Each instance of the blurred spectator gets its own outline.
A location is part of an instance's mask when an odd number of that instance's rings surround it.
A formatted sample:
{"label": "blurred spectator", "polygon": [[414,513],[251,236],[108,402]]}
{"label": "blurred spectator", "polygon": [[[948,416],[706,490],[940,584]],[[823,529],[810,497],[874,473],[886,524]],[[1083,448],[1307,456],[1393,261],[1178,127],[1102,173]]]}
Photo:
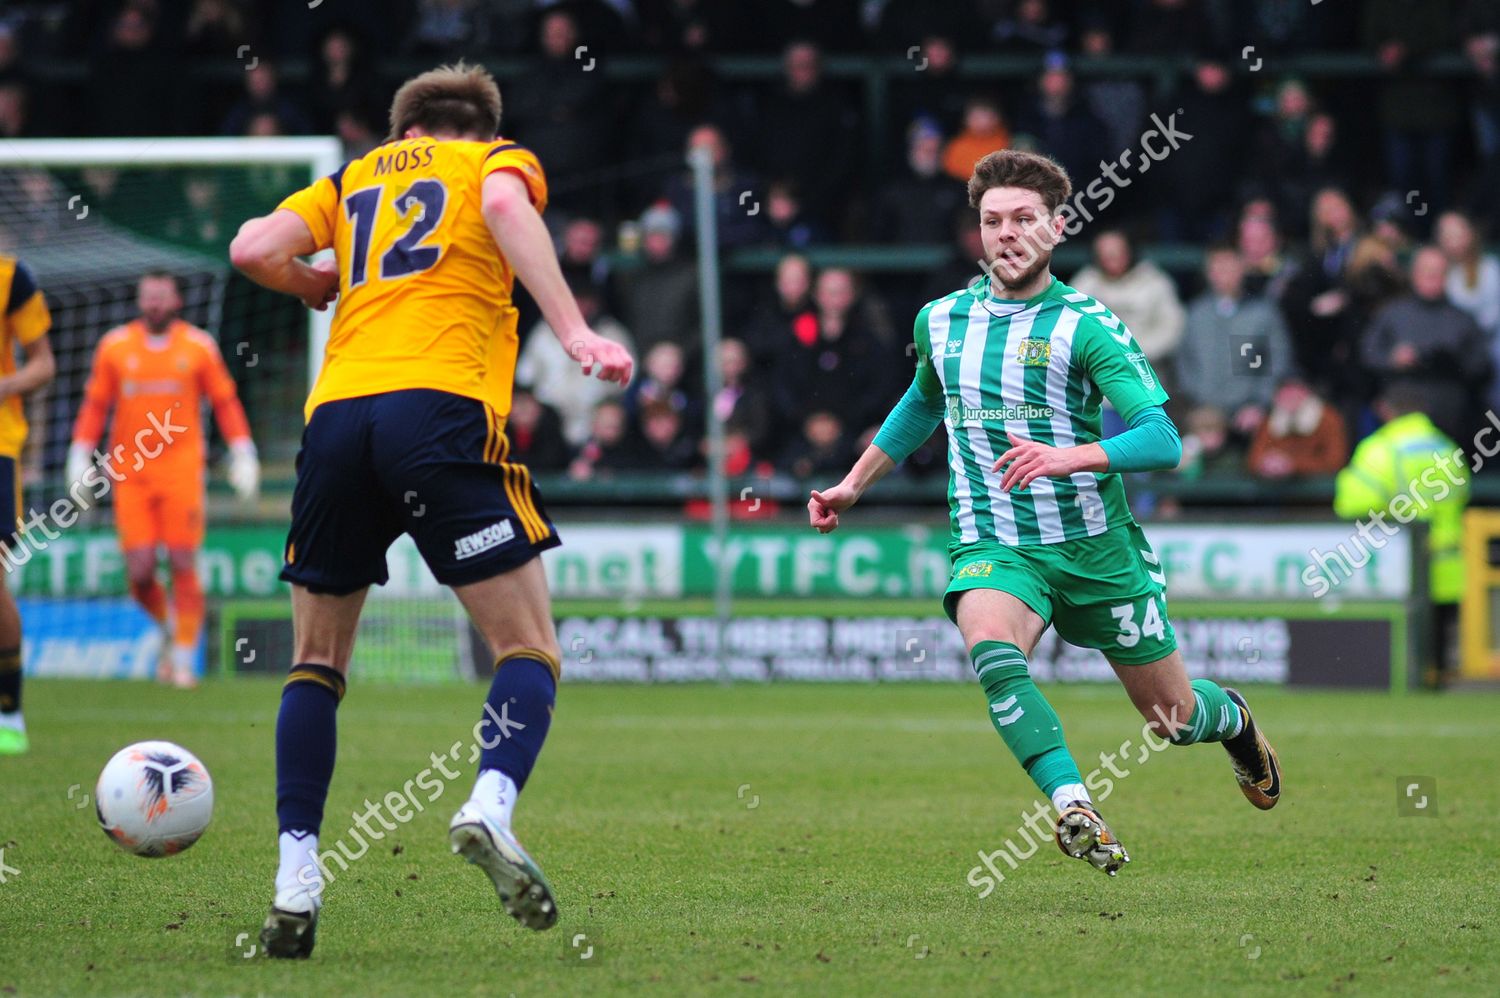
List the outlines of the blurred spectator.
{"label": "blurred spectator", "polygon": [[[750,214],[752,198],[758,204],[758,186],[754,176],[737,168],[733,161],[731,148],[720,129],[712,125],[699,125],[688,134],[687,153],[700,148],[709,149],[714,167],[714,188],[718,238],[721,249],[734,249],[760,242],[763,224],[758,212],[754,215]],[[676,212],[679,219],[693,219],[695,205],[691,170],[686,170],[670,178],[662,195]]]}
{"label": "blurred spectator", "polygon": [[949,177],[966,184],[973,172],[974,163],[988,153],[1008,148],[1012,142],[997,100],[987,96],[975,96],[968,99],[964,109],[962,130],[946,144],[942,156],[942,165]]}
{"label": "blurred spectator", "polygon": [[485,51],[489,42],[489,25],[485,4],[478,0],[415,0],[415,21],[409,36],[414,51],[420,55],[447,58],[461,56],[468,53]]}
{"label": "blurred spectator", "polygon": [[1500,230],[1500,6],[1486,0],[1473,0],[1468,13],[1464,51],[1475,73],[1471,84],[1470,113],[1478,171],[1470,201],[1478,214],[1488,218],[1491,233]]}
{"label": "blurred spectator", "polygon": [[804,479],[846,472],[851,459],[849,443],[845,435],[843,423],[837,415],[830,411],[819,409],[808,414],[803,421],[799,434],[783,451],[778,466],[787,473],[799,479]]}
{"label": "blurred spectator", "polygon": [[949,221],[952,244],[952,257],[944,267],[928,276],[915,303],[917,307],[902,312],[903,317],[909,310],[913,315],[920,306],[969,285],[981,276],[982,261],[986,259],[977,213],[968,207],[966,198],[964,206],[953,213]]}
{"label": "blurred spectator", "polygon": [[1378,199],[1368,213],[1370,235],[1382,242],[1400,257],[1408,254],[1415,244],[1410,228],[1414,218],[1413,205],[1393,192],[1387,192]]}
{"label": "blurred spectator", "polygon": [[1092,244],[1094,262],[1077,273],[1069,283],[1072,287],[1101,301],[1122,320],[1153,365],[1165,366],[1182,340],[1185,320],[1183,307],[1171,278],[1150,260],[1135,260],[1131,243],[1124,231],[1111,229],[1098,233]]}
{"label": "blurred spectator", "polygon": [[1342,168],[1336,157],[1337,125],[1331,115],[1314,110],[1311,97],[1303,81],[1292,79],[1286,81],[1278,88],[1274,113],[1262,126],[1257,144],[1254,180],[1259,191],[1274,200],[1278,218],[1289,220],[1293,225],[1293,234],[1300,238],[1306,234],[1301,223],[1307,217],[1315,193],[1323,188],[1341,186],[1345,180]]}
{"label": "blurred spectator", "polygon": [[793,179],[815,217],[830,223],[841,219],[852,174],[855,128],[848,100],[832,91],[823,79],[821,55],[816,45],[801,40],[786,47],[782,60],[783,80],[779,90],[762,98],[754,149],[762,175]]}
{"label": "blurred spectator", "polygon": [[1284,379],[1276,391],[1269,414],[1255,434],[1247,461],[1250,472],[1257,477],[1272,480],[1306,476],[1333,475],[1342,467],[1349,454],[1347,431],[1343,419],[1334,407],[1325,403],[1301,377],[1293,376]]}
{"label": "blurred spectator", "polygon": [[1281,236],[1274,223],[1267,217],[1256,215],[1245,215],[1240,220],[1237,233],[1236,247],[1246,268],[1245,287],[1248,294],[1265,296],[1273,301],[1279,300],[1291,275],[1291,266],[1282,253]]}
{"label": "blurred spectator", "polygon": [[[1126,77],[1091,77],[1081,87],[1084,99],[1090,111],[1105,125],[1107,148],[1115,153],[1135,145],[1140,135],[1146,112],[1146,90],[1139,81]],[[1107,21],[1102,18],[1094,18],[1086,22],[1080,42],[1081,56],[1086,59],[1106,58],[1114,54],[1115,40]],[[1195,141],[1199,134],[1194,131]]]}
{"label": "blurred spectator", "polygon": [[1228,419],[1223,409],[1213,405],[1197,405],[1190,410],[1184,421],[1185,432],[1182,436],[1182,455],[1177,470],[1184,478],[1194,479],[1205,475],[1226,477],[1241,475],[1241,452],[1231,446]]}
{"label": "blurred spectator", "polygon": [[811,217],[806,209],[795,180],[775,180],[767,187],[765,207],[768,239],[773,245],[790,250],[802,250],[816,243],[827,241],[827,234],[818,221]]}
{"label": "blurred spectator", "polygon": [[751,366],[750,352],[742,341],[729,338],[720,342],[719,357],[721,388],[711,401],[712,410],[727,427],[732,426],[741,434],[751,453],[757,456],[763,455],[769,442],[772,423],[770,396],[758,385]]}
{"label": "blurred spectator", "polygon": [[1378,109],[1389,186],[1402,197],[1412,190],[1439,211],[1447,205],[1451,161],[1450,138],[1456,126],[1459,103],[1447,82],[1422,71],[1422,64],[1431,56],[1454,46],[1455,12],[1453,0],[1423,0],[1419,7],[1408,0],[1365,0],[1361,30],[1363,46],[1379,61],[1386,82],[1379,85]]}
{"label": "blurred spectator", "polygon": [[[1067,40],[1068,28],[1064,21],[1054,16],[1049,0],[1014,0],[1003,14],[994,20],[990,32],[991,40],[998,51],[1014,54],[1038,54],[1061,49]],[[981,17],[985,6],[991,6],[981,2]]]}
{"label": "blurred spectator", "polygon": [[1448,263],[1445,293],[1450,302],[1469,313],[1493,344],[1500,338],[1500,262],[1493,254],[1485,253],[1472,223],[1467,216],[1458,212],[1448,212],[1439,217],[1436,231],[1437,243]]}
{"label": "blurred spectator", "polygon": [[15,25],[8,21],[0,20],[0,83],[9,83],[24,79],[18,33]]}
{"label": "blurred spectator", "polygon": [[0,138],[22,138],[30,136],[28,117],[28,94],[25,86],[17,80],[0,81]]}
{"label": "blurred spectator", "polygon": [[[540,60],[504,88],[506,132],[535,152],[552,182],[598,168],[603,160],[613,112],[609,85],[598,72],[585,72],[575,53],[581,39],[575,17],[566,8],[552,8],[541,16],[538,29]],[[553,197],[554,204],[568,199]],[[598,187],[589,189],[592,194],[599,194]]]}
{"label": "blurred spectator", "polygon": [[[1245,93],[1236,85],[1230,69],[1220,58],[1198,58],[1188,85],[1158,110],[1157,117],[1170,122],[1175,112],[1180,129],[1194,136],[1174,149],[1161,162],[1152,164],[1140,194],[1127,187],[1121,197],[1150,198],[1160,237],[1165,240],[1225,239],[1229,223],[1227,212],[1246,170],[1245,138],[1251,127]],[[1135,147],[1142,141],[1139,132],[1121,149]],[[1153,136],[1154,144],[1163,141]]]}
{"label": "blurred spectator", "polygon": [[280,88],[277,71],[269,61],[261,59],[245,72],[245,94],[225,116],[221,129],[224,135],[277,134],[287,135],[304,134],[310,131],[310,121],[296,102]]}
{"label": "blurred spectator", "polygon": [[192,57],[203,58],[233,56],[252,36],[241,5],[231,0],[194,0],[183,28],[183,54]]}
{"label": "blurred spectator", "polygon": [[587,416],[583,442],[568,469],[569,478],[581,481],[611,477],[615,472],[639,468],[639,452],[631,440],[628,431],[628,419],[623,407],[618,401],[606,400],[598,404]]}
{"label": "blurred spectator", "polygon": [[774,276],[774,295],[761,297],[759,306],[745,326],[742,336],[757,365],[757,378],[769,379],[793,339],[804,347],[810,347],[817,338],[817,322],[812,302],[812,270],[805,257],[790,252],[779,259]]}
{"label": "blurred spectator", "polygon": [[1325,389],[1339,382],[1353,358],[1348,354],[1347,331],[1341,316],[1348,304],[1344,283],[1345,271],[1359,235],[1359,218],[1347,194],[1339,188],[1325,188],[1315,195],[1310,212],[1308,258],[1301,262],[1289,281],[1281,303],[1296,344],[1299,369]]}
{"label": "blurred spectator", "polygon": [[587,284],[598,292],[602,301],[608,303],[611,274],[610,258],[604,253],[604,229],[596,218],[578,217],[567,222],[563,229],[558,263],[570,285]]}
{"label": "blurred spectator", "polygon": [[340,116],[350,115],[373,127],[373,122],[381,119],[374,83],[364,62],[364,52],[356,36],[348,28],[336,27],[325,35],[319,44],[313,84],[309,89],[313,122],[319,132],[339,131]]}
{"label": "blurred spectator", "polygon": [[893,375],[899,376],[907,366],[900,361],[904,351],[895,342],[888,316],[875,298],[863,293],[852,272],[843,268],[827,268],[816,277],[814,295],[818,336],[809,347],[795,341],[787,343],[782,353],[782,370],[777,382],[778,406],[782,413],[804,412],[811,408],[826,409],[838,416],[843,426],[853,427],[857,433],[884,416],[892,404]]}
{"label": "blurred spectator", "polygon": [[129,136],[156,135],[173,131],[174,94],[182,82],[179,70],[164,55],[154,8],[132,3],[121,8],[107,24],[102,50],[91,60],[87,101],[93,113],[90,133],[99,136]]}
{"label": "blurred spectator", "polygon": [[[963,127],[967,107],[972,95],[973,86],[958,76],[959,55],[953,39],[963,33],[946,34],[925,28],[902,37],[893,44],[893,50],[905,53],[913,71],[896,76],[891,82],[891,121],[907,126],[921,119],[933,121],[943,135],[957,134]],[[934,10],[926,0],[921,0],[928,15]]]}
{"label": "blurred spectator", "polygon": [[643,356],[640,375],[626,390],[623,400],[627,413],[638,418],[646,406],[656,404],[667,405],[691,423],[696,425],[699,415],[698,406],[686,387],[686,356],[681,346],[669,341],[662,341],[651,347]]}
{"label": "blurred spectator", "polygon": [[1410,268],[1411,292],[1390,302],[1375,316],[1361,344],[1361,361],[1374,380],[1388,386],[1398,383],[1408,387],[1420,401],[1420,407],[1444,433],[1460,441],[1472,437],[1471,423],[1482,407],[1494,371],[1488,339],[1469,314],[1448,301],[1444,291],[1449,263],[1438,248],[1427,246],[1415,253]]}
{"label": "blurred spectator", "polygon": [[[704,121],[724,121],[730,116],[718,95],[717,82],[707,65],[698,61],[679,61],[670,66],[656,81],[648,96],[637,105],[625,137],[624,153],[628,160],[664,159],[670,156],[675,166],[693,128]],[[659,176],[646,173],[632,183],[632,209],[648,204],[659,194]]]}
{"label": "blurred spectator", "polygon": [[1100,161],[1120,151],[1107,149],[1104,140],[1106,131],[1103,125],[1078,97],[1073,75],[1064,56],[1049,56],[1046,65],[1037,82],[1037,95],[1032,104],[1016,116],[1016,132],[1029,135],[1038,142],[1040,149],[1066,168],[1077,190],[1100,174]]}
{"label": "blurred spectator", "polygon": [[1216,246],[1206,254],[1205,267],[1208,289],[1188,306],[1186,332],[1176,357],[1177,394],[1201,406],[1212,406],[1224,411],[1237,435],[1247,438],[1257,430],[1271,403],[1277,384],[1293,370],[1290,343],[1279,311],[1270,301],[1244,293],[1244,264],[1231,246]]}
{"label": "blurred spectator", "polygon": [[[1450,302],[1470,315],[1479,327],[1489,345],[1489,354],[1494,370],[1500,373],[1500,262],[1493,254],[1485,253],[1472,222],[1460,212],[1447,212],[1438,219],[1436,233],[1439,247],[1449,263],[1444,292]],[[1485,402],[1490,411],[1500,412],[1500,376],[1492,378]]]}
{"label": "blurred spectator", "polygon": [[[620,386],[582,373],[579,358],[570,353],[570,348],[559,341],[545,321],[538,321],[531,329],[518,358],[515,383],[529,388],[539,401],[554,408],[561,415],[564,437],[575,446],[583,444],[588,436],[591,418],[596,406],[603,401],[616,398],[623,392]],[[630,333],[618,320],[601,312],[602,303],[597,292],[589,285],[574,285],[572,289],[585,321],[599,335],[634,349]]]}
{"label": "blurred spectator", "polygon": [[1312,97],[1305,83],[1299,78],[1287,78],[1277,86],[1271,112],[1259,130],[1256,153],[1257,165],[1267,176],[1267,189],[1271,190],[1277,179],[1292,171],[1289,165],[1300,159],[1304,148],[1307,126],[1314,109]]}
{"label": "blurred spectator", "polygon": [[913,122],[908,131],[905,175],[887,183],[876,196],[872,226],[873,237],[881,242],[908,244],[934,244],[946,241],[953,212],[967,206],[965,187],[942,171],[942,134],[930,119],[923,118]]}
{"label": "blurred spectator", "polygon": [[369,118],[352,109],[346,109],[338,112],[334,122],[333,132],[340,140],[345,158],[352,159],[366,155],[383,141],[384,133],[376,131]]}
{"label": "blurred spectator", "polygon": [[615,279],[616,296],[623,316],[642,351],[648,351],[659,342],[672,341],[689,353],[695,347],[701,323],[699,310],[697,269],[691,261],[680,258],[676,248],[681,219],[671,207],[659,206],[648,210],[641,219],[643,261],[639,267],[622,270]]}
{"label": "blurred spectator", "polygon": [[698,464],[698,444],[685,430],[685,421],[681,412],[665,401],[651,401],[642,408],[639,417],[639,442],[633,458],[637,467],[649,471],[689,471]]}
{"label": "blurred spectator", "polygon": [[510,444],[509,460],[524,464],[534,472],[559,472],[565,470],[570,462],[572,450],[563,434],[561,418],[555,409],[540,402],[529,389],[518,387],[514,393],[509,415],[506,421],[506,434]]}

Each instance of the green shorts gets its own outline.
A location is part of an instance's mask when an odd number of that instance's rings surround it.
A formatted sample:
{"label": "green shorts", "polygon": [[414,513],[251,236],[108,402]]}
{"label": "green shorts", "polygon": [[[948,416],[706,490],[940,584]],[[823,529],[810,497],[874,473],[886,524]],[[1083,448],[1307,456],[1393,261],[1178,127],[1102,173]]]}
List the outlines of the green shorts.
{"label": "green shorts", "polygon": [[944,597],[944,610],[955,623],[958,600],[963,592],[976,589],[998,590],[1019,598],[1072,645],[1101,650],[1109,660],[1122,664],[1145,664],[1167,656],[1177,647],[1173,629],[1167,617],[1164,573],[1140,526],[1132,522],[1091,537],[1052,544],[1012,546],[986,541],[951,546],[952,575]]}

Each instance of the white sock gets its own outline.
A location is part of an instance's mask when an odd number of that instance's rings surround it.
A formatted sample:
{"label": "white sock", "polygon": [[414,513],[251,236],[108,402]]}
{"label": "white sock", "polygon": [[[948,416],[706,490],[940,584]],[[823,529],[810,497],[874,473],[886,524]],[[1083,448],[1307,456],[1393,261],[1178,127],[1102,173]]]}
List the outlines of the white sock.
{"label": "white sock", "polygon": [[1054,806],[1060,813],[1068,805],[1076,800],[1091,804],[1092,802],[1086,787],[1080,783],[1060,785],[1051,795]]}
{"label": "white sock", "polygon": [[0,713],[0,728],[16,730],[22,732],[26,731],[23,716],[19,710],[11,713]]}
{"label": "white sock", "polygon": [[485,812],[500,823],[503,828],[509,829],[518,793],[514,781],[496,768],[480,771],[469,799],[481,805]]}
{"label": "white sock", "polygon": [[314,833],[304,833],[299,837],[291,832],[282,832],[279,836],[280,861],[276,879],[276,889],[278,893],[291,887],[306,886],[311,888],[316,903],[321,904],[322,873],[315,863],[314,856],[319,841]]}
{"label": "white sock", "polygon": [[174,672],[179,675],[194,675],[196,645],[189,645],[173,644],[171,651],[172,661]]}

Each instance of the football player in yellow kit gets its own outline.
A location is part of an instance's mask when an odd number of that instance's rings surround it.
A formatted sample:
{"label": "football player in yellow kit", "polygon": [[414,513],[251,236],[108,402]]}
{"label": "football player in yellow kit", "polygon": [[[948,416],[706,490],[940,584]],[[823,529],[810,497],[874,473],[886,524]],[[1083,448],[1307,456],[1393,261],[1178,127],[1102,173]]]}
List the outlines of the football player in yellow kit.
{"label": "football player in yellow kit", "polygon": [[[17,530],[22,510],[20,457],[29,430],[23,407],[23,396],[52,380],[56,367],[47,334],[52,321],[43,295],[29,269],[16,258],[0,254],[0,350],[0,551],[20,542]],[[22,672],[21,645],[21,622],[14,595],[10,592],[4,571],[0,571],[0,756],[26,753],[29,743],[21,710]],[[18,345],[26,360],[18,367],[15,359]]]}
{"label": "football player in yellow kit", "polygon": [[[280,860],[274,901],[261,937],[272,957],[305,957],[311,952],[327,869],[315,851],[335,757],[335,723],[362,604],[370,585],[387,582],[386,549],[403,532],[409,533],[439,582],[452,586],[495,656],[495,673],[478,732],[482,749],[475,789],[449,825],[452,848],[488,873],[507,911],[527,928],[548,929],[558,918],[554,897],[541,871],[510,830],[511,812],[549,730],[561,656],[539,553],[560,543],[525,467],[507,460],[506,424],[518,344],[511,290],[516,276],[527,286],[551,329],[588,374],[626,384],[634,363],[627,350],[589,330],[565,283],[541,213],[548,193],[536,156],[515,142],[499,139],[499,90],[486,70],[458,64],[407,80],[394,98],[388,142],[285,200],[272,214],[246,222],[231,246],[232,262],[254,281],[321,309],[338,299],[322,370],[309,396],[282,578],[292,585],[295,650],[278,717],[276,741]],[[298,258],[332,247],[336,261],[309,265]]]}

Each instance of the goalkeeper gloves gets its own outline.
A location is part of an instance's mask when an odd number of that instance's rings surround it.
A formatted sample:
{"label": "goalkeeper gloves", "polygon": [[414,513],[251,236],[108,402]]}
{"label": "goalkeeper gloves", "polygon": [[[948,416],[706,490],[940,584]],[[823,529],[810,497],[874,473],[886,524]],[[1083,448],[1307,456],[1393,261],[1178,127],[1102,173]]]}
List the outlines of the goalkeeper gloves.
{"label": "goalkeeper gloves", "polygon": [[85,444],[75,441],[69,447],[65,464],[65,479],[70,486],[82,480],[89,469],[95,464],[95,460],[92,448]]}
{"label": "goalkeeper gloves", "polygon": [[239,499],[243,502],[253,501],[258,495],[260,482],[260,465],[255,444],[247,438],[231,444],[227,474],[228,481]]}

